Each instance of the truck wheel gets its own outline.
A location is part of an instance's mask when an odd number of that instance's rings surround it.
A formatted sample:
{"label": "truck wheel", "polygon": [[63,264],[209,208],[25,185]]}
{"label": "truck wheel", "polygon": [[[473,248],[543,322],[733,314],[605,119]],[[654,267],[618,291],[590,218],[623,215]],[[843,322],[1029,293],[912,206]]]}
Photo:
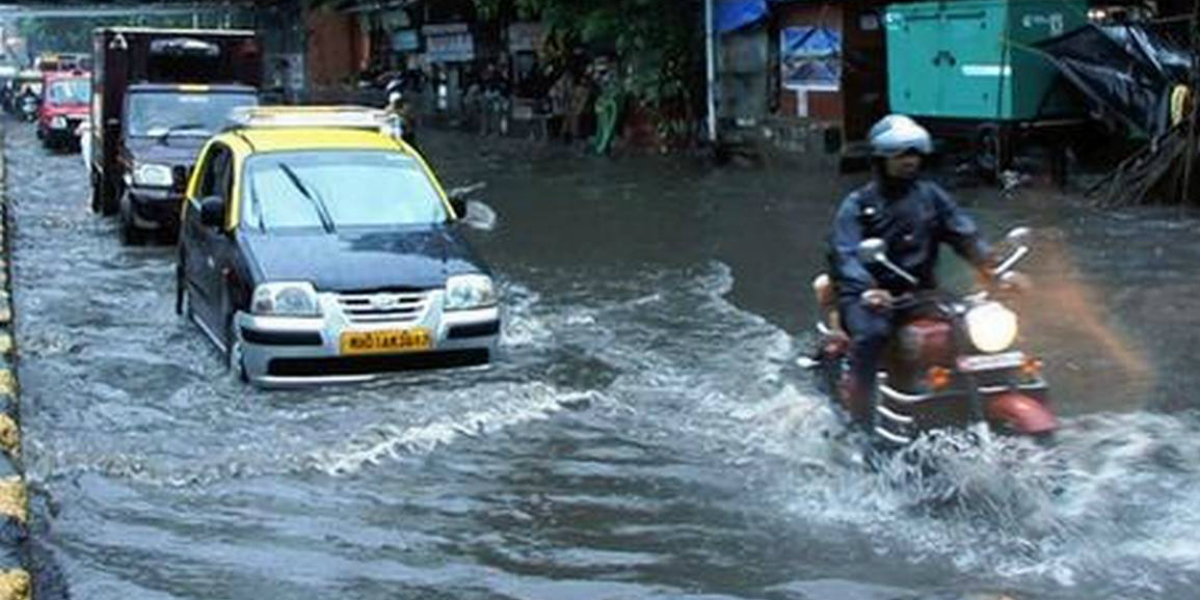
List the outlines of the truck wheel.
{"label": "truck wheel", "polygon": [[94,173],[90,176],[91,184],[91,209],[93,213],[98,214],[102,213],[103,197],[100,185]]}
{"label": "truck wheel", "polygon": [[102,179],[100,187],[101,193],[101,211],[104,216],[112,216],[118,214],[120,207],[121,192],[115,184],[105,184]]}
{"label": "truck wheel", "polygon": [[147,233],[137,227],[134,219],[131,201],[126,193],[123,197],[120,204],[119,218],[120,222],[120,233],[122,244],[129,246],[140,246],[145,244],[147,239]]}

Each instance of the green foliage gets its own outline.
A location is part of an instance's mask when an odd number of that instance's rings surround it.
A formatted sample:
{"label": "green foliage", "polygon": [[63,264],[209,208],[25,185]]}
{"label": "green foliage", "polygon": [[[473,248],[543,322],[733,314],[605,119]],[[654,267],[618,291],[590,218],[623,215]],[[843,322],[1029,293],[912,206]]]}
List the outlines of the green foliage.
{"label": "green foliage", "polygon": [[[555,39],[567,46],[577,43],[589,47],[612,48],[621,66],[623,92],[651,112],[660,123],[688,118],[694,101],[693,91],[702,89],[702,68],[704,52],[703,5],[696,0],[475,0],[480,16],[493,19],[503,14],[513,14],[522,19],[539,19],[549,27]],[[676,123],[660,130],[676,131],[681,127]]]}
{"label": "green foliage", "polygon": [[142,26],[172,28],[188,28],[197,23],[201,26],[218,26],[225,16],[218,13],[202,13],[194,17],[189,14],[132,14],[125,16],[20,18],[16,26],[20,35],[28,40],[28,50],[34,54],[42,52],[70,52],[83,53],[92,51],[92,33],[95,28],[111,26]]}

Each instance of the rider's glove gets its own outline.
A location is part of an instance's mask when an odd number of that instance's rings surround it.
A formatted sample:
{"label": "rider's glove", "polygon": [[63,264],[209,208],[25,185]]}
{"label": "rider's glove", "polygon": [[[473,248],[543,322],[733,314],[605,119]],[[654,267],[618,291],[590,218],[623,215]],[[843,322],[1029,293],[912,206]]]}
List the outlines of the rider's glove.
{"label": "rider's glove", "polygon": [[873,310],[879,311],[883,311],[891,308],[894,301],[892,294],[886,290],[882,289],[873,289],[865,291],[861,295],[861,300],[865,306]]}

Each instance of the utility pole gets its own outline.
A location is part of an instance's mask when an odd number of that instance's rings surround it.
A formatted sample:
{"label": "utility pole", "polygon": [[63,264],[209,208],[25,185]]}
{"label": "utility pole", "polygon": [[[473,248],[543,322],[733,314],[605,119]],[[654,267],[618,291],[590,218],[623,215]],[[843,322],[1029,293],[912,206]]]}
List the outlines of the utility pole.
{"label": "utility pole", "polygon": [[717,84],[716,61],[716,49],[717,43],[715,25],[714,0],[705,0],[706,40],[707,54],[707,121],[709,140],[715,146],[718,142],[716,88]]}

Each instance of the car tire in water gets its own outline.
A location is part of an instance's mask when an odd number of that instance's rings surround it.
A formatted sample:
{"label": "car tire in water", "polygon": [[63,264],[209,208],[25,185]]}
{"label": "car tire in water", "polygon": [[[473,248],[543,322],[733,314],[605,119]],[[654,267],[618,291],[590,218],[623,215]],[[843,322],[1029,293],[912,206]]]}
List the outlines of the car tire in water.
{"label": "car tire in water", "polygon": [[121,240],[124,245],[131,246],[140,246],[146,244],[148,233],[138,228],[134,220],[132,203],[127,193],[122,198],[120,203],[119,218],[119,223]]}
{"label": "car tire in water", "polygon": [[[193,309],[191,293],[188,287],[186,280],[182,274],[177,275],[176,292],[176,313],[186,321],[193,321]],[[180,265],[180,270],[182,273],[183,264],[181,260]]]}

